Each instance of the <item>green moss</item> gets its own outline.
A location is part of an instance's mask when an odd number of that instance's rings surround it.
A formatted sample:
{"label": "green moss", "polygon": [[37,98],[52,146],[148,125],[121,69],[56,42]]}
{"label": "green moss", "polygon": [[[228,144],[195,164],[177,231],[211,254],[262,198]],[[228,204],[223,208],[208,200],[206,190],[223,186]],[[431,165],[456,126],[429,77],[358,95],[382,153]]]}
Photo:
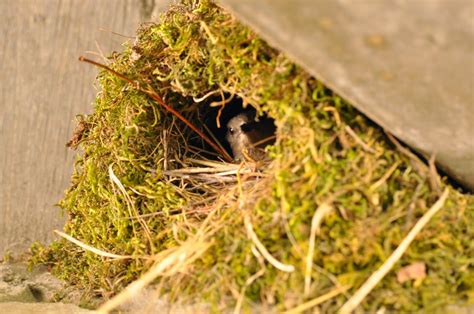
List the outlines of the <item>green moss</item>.
{"label": "green moss", "polygon": [[[267,175],[259,180],[243,178],[243,197],[239,200],[239,189],[233,184],[218,188],[208,185],[198,186],[191,181],[184,185],[164,174],[166,169],[180,169],[186,157],[200,158],[185,149],[187,141],[194,135],[160,106],[109,72],[100,72],[98,79],[102,89],[96,98],[94,113],[84,118],[84,128],[80,143],[83,153],[78,156],[71,186],[60,205],[69,218],[64,231],[87,244],[111,253],[136,256],[133,260],[110,260],[88,252],[67,241],[60,240],[48,247],[36,246],[34,261],[49,263],[58,276],[89,290],[118,292],[151,265],[138,256],[152,255],[177,246],[197,232],[209,211],[216,211],[211,217],[210,248],[182,274],[160,279],[164,291],[174,299],[203,298],[221,310],[235,305],[237,292],[245,291],[244,307],[253,302],[275,305],[280,309],[290,308],[333,288],[336,282],[352,285],[353,292],[394,250],[417,220],[438,199],[438,193],[430,187],[429,174],[415,161],[398,151],[379,128],[281,53],[270,46],[229,14],[208,1],[185,1],[162,16],[161,23],[143,25],[134,44],[127,44],[125,51],[110,58],[110,67],[145,86],[149,84],[172,106],[193,122],[208,103],[192,101],[216,90],[232,94],[274,118],[278,127],[277,142],[269,150],[270,161],[262,171]],[[362,304],[364,310],[374,311],[382,306],[389,310],[430,311],[450,303],[472,301],[474,293],[473,259],[474,253],[474,199],[451,188],[450,197],[441,211],[417,237],[402,259]],[[325,219],[317,239],[310,296],[303,297],[304,273],[312,215],[319,205],[330,199],[335,210]],[[256,233],[269,252],[281,262],[294,265],[297,270],[290,274],[282,272],[255,256],[243,222],[243,212],[249,213]],[[427,277],[419,284],[397,282],[395,274],[398,269],[415,261],[423,261],[427,267]],[[321,305],[322,312],[332,312],[344,303],[346,296],[341,295]],[[111,170],[125,188],[125,194],[111,181]],[[364,148],[347,132],[351,129],[370,149]],[[263,269],[264,273],[248,286],[246,280]],[[190,212],[207,208],[197,215]],[[386,180],[378,181],[388,173]]]}

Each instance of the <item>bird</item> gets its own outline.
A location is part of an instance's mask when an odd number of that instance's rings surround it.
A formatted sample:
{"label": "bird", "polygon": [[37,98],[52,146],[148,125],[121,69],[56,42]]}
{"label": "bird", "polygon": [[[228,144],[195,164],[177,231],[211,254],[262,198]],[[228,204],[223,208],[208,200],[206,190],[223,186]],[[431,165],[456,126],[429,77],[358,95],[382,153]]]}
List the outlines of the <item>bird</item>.
{"label": "bird", "polygon": [[252,111],[247,111],[238,114],[230,119],[227,124],[227,128],[226,139],[230,146],[232,151],[233,157],[235,161],[243,161],[249,159],[255,161],[262,160],[265,156],[264,148],[268,145],[274,143],[275,139],[275,134],[276,128],[273,119],[264,117],[256,121],[256,113]]}

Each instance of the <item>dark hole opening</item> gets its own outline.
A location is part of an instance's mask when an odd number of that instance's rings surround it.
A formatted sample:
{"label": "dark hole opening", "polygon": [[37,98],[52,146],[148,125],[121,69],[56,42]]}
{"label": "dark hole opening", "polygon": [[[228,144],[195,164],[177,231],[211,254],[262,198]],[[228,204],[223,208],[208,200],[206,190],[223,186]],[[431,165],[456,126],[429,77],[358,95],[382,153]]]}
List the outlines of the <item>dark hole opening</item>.
{"label": "dark hole opening", "polygon": [[[276,127],[272,118],[265,114],[257,116],[256,110],[249,104],[244,108],[242,99],[236,97],[224,105],[223,109],[221,105],[211,106],[211,104],[218,104],[222,101],[221,97],[212,97],[204,104],[200,104],[195,120],[198,126],[205,134],[219,142],[232,158],[236,159],[234,152],[236,148],[235,141],[241,143],[246,142],[242,145],[246,147],[247,141],[254,143],[251,147],[258,145],[260,151],[263,151],[264,147],[274,143],[275,139]],[[222,156],[218,155],[210,145],[205,142],[196,134],[192,134],[189,138],[188,143],[200,149],[205,157],[214,160],[223,160]],[[228,125],[233,118],[235,122],[233,123],[234,127],[229,130]],[[233,149],[229,140],[234,142]],[[219,128],[217,121],[221,122]],[[226,100],[230,95],[225,95]],[[237,132],[229,135],[233,131]],[[235,119],[237,116],[242,117]]]}

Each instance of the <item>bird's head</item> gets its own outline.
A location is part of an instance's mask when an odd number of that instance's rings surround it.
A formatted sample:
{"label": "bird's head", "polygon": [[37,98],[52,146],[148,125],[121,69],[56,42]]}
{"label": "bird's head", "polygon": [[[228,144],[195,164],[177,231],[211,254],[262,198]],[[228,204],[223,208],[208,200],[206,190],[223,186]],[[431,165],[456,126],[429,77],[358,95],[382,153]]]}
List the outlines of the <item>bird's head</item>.
{"label": "bird's head", "polygon": [[227,124],[227,135],[226,137],[229,143],[236,141],[239,137],[243,136],[245,132],[247,132],[252,121],[250,115],[245,113],[241,113],[229,120]]}

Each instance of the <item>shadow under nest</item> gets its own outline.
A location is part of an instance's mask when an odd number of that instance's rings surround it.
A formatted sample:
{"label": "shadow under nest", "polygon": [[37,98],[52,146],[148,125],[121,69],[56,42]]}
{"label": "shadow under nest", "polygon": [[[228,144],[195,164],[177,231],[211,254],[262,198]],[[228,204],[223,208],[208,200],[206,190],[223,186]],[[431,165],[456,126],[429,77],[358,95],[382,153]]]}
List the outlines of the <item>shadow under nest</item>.
{"label": "shadow under nest", "polygon": [[[93,293],[109,295],[119,292],[143,274],[166,262],[170,264],[154,277],[158,292],[173,301],[204,300],[219,310],[251,307],[258,304],[286,311],[331,290],[340,289],[334,297],[318,305],[320,312],[335,312],[394,249],[418,219],[439,197],[438,190],[447,186],[445,180],[430,176],[430,169],[413,154],[408,154],[365,117],[220,7],[208,1],[184,1],[163,15],[159,24],[145,24],[139,29],[136,42],[127,44],[125,51],[108,59],[110,68],[141,84],[129,84],[112,73],[103,70],[97,78],[102,89],[96,98],[94,112],[79,121],[80,131],[74,143],[83,151],[77,158],[71,185],[60,205],[69,218],[63,231],[84,244],[116,256],[102,255],[65,240],[59,240],[49,246],[35,245],[33,261],[49,264],[56,275]],[[474,235],[474,200],[450,187],[451,193],[443,211],[432,219],[393,271],[422,258],[429,270],[424,282],[399,284],[394,276],[387,276],[361,305],[368,312],[379,309],[414,311],[466,300],[474,286],[473,278],[466,272]],[[226,161],[181,121],[135,86],[153,89],[169,105],[216,142],[221,143],[227,154],[235,153],[227,142],[229,122],[237,115],[254,111],[264,121],[276,121],[276,141],[267,147],[263,159],[253,160],[243,157],[244,162]],[[314,215],[322,203],[331,205],[314,238]]]}

